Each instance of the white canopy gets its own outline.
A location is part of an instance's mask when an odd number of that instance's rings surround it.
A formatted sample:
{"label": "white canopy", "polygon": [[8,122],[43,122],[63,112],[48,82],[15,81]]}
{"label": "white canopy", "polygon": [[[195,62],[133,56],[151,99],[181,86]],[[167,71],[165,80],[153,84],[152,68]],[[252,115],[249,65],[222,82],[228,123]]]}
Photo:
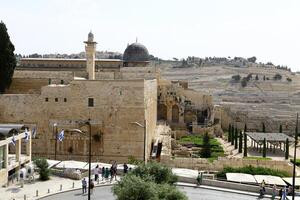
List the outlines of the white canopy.
{"label": "white canopy", "polygon": [[274,185],[286,186],[286,183],[282,180],[283,179],[277,176],[265,175],[254,175],[255,180],[256,178],[257,183],[261,183],[264,180],[266,184],[272,185],[276,184]]}
{"label": "white canopy", "polygon": [[[288,183],[288,184],[292,185],[292,177],[287,177],[282,179]],[[295,186],[300,186],[300,178],[295,178]]]}
{"label": "white canopy", "polygon": [[257,182],[253,175],[241,173],[226,173],[226,177],[228,181],[230,181],[242,183],[257,183]]}

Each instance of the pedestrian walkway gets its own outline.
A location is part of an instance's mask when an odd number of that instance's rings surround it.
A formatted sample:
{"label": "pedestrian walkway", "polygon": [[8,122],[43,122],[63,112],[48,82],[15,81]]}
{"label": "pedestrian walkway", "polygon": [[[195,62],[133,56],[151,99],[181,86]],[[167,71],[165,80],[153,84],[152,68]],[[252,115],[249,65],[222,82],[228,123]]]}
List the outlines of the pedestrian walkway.
{"label": "pedestrian walkway", "polygon": [[[69,191],[75,189],[80,189],[81,187],[81,180],[71,180],[71,179],[54,176],[51,176],[51,179],[47,181],[42,181],[36,180],[35,182],[29,183],[25,183],[23,189],[21,186],[19,182],[13,184],[8,187],[4,188],[0,188],[0,200],[24,200],[24,196],[26,195],[26,200],[35,200],[43,196],[63,191]],[[114,180],[110,183],[110,179],[102,181],[101,182],[101,177],[99,182],[95,182],[95,186],[103,185],[107,185],[115,183],[116,181]],[[117,180],[121,179],[117,176]]]}

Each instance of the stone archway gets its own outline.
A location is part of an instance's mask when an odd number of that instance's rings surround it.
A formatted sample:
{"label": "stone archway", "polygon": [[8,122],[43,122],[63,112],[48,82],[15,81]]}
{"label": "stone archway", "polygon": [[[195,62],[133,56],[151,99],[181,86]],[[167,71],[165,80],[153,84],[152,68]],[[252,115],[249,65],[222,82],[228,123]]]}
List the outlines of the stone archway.
{"label": "stone archway", "polygon": [[179,109],[178,105],[173,105],[172,108],[172,122],[175,123],[179,123]]}
{"label": "stone archway", "polygon": [[158,104],[157,113],[157,119],[160,120],[165,120],[166,122],[167,118],[167,106],[163,104]]}

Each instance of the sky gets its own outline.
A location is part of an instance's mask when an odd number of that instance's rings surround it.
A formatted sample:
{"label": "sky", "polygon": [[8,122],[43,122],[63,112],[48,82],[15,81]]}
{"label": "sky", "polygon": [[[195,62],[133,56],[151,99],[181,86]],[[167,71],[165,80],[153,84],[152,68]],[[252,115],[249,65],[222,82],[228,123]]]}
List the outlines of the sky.
{"label": "sky", "polygon": [[232,57],[236,56],[248,58],[255,55],[259,61],[264,62],[270,61],[277,65],[286,65],[294,71],[300,71],[300,0],[146,0],[25,0],[0,0],[0,19],[6,24],[11,40],[15,46],[15,52],[25,55],[35,53],[43,54],[50,53],[78,53],[85,50],[83,42],[87,39],[88,33],[91,29],[98,44],[97,51],[111,51],[124,52],[128,43],[133,43],[138,37],[138,41],[146,46],[150,54],[165,59],[171,59],[175,57],[179,59],[189,56],[208,57]]}

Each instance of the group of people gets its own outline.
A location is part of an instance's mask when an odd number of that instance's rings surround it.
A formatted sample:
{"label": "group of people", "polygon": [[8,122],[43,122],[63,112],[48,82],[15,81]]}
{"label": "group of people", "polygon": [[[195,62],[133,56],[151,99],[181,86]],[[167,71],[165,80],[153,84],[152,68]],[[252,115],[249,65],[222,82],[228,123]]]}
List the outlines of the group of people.
{"label": "group of people", "polygon": [[[276,185],[273,185],[272,190],[272,198],[270,198],[274,200],[276,196],[277,192],[278,191],[278,196],[280,197],[280,200],[285,200],[287,199],[287,195],[292,195],[293,191],[293,187],[291,186],[290,185],[287,189],[285,185],[284,188],[278,189],[280,190],[277,190],[277,189]],[[266,185],[264,179],[260,185],[260,196],[263,196],[264,195],[266,191],[265,186]]]}
{"label": "group of people", "polygon": [[[90,190],[91,190],[91,194],[93,193],[94,183],[94,182],[98,182],[99,184],[100,179],[99,175],[101,174],[102,181],[107,181],[110,177],[110,181],[111,183],[113,179],[117,180],[117,164],[115,161],[111,166],[110,168],[106,167],[101,167],[98,165],[93,169],[94,179],[94,181],[92,179],[91,180],[89,184]],[[82,181],[82,192],[83,194],[86,193],[87,187],[87,182],[86,178],[83,178]],[[123,173],[126,174],[130,169],[126,163],[124,163],[123,166]]]}

